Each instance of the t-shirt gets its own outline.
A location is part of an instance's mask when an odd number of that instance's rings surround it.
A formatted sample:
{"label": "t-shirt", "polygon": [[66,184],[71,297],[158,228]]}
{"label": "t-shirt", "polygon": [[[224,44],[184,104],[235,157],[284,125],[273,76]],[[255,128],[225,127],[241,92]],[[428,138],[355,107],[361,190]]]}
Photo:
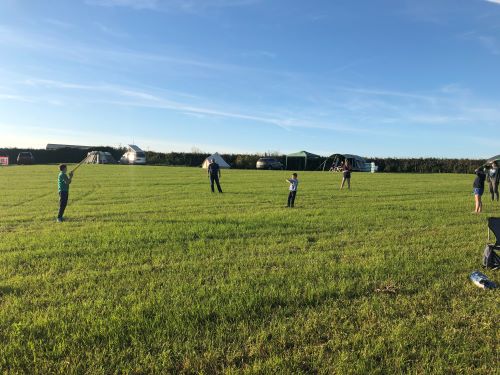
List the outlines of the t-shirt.
{"label": "t-shirt", "polygon": [[68,192],[69,190],[70,180],[65,172],[60,172],[58,178],[58,188],[59,192]]}
{"label": "t-shirt", "polygon": [[486,178],[486,174],[482,171],[476,171],[476,177],[473,184],[473,188],[477,188],[484,189],[485,180]]}
{"label": "t-shirt", "polygon": [[298,179],[292,178],[287,180],[290,184],[289,189],[291,191],[297,191],[298,183],[299,183]]}
{"label": "t-shirt", "polygon": [[218,174],[220,169],[219,165],[215,162],[210,164],[209,163],[208,169],[208,173],[211,175],[218,176]]}
{"label": "t-shirt", "polygon": [[494,182],[498,182],[500,177],[499,174],[498,168],[490,168],[488,171],[488,180]]}

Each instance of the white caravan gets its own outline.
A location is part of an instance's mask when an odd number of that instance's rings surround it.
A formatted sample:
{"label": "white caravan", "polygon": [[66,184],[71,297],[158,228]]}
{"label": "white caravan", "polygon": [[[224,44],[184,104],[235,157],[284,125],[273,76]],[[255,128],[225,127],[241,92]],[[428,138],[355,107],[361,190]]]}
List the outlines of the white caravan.
{"label": "white caravan", "polygon": [[122,164],[139,164],[143,165],[146,164],[146,156],[145,152],[135,145],[128,145],[127,151],[126,152],[122,157],[120,160],[121,165]]}

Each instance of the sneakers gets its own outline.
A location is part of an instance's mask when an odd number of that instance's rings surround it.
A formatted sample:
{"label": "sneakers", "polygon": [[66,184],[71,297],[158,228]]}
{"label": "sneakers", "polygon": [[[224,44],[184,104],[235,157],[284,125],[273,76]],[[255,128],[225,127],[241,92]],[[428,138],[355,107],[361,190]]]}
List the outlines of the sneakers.
{"label": "sneakers", "polygon": [[64,222],[63,221],[63,219],[61,218],[57,218],[57,222],[60,223]]}

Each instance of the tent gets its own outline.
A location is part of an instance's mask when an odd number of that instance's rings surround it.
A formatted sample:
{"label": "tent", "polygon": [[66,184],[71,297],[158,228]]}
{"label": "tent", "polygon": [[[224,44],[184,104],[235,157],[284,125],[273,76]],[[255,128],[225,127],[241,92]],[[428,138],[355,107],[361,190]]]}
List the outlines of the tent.
{"label": "tent", "polygon": [[487,165],[491,164],[496,161],[498,165],[499,162],[500,164],[500,155],[497,155],[493,157],[488,159],[486,162]]}
{"label": "tent", "polygon": [[349,154],[333,154],[322,164],[323,172],[326,168],[330,168],[330,170],[336,170],[341,167],[342,163],[347,160],[353,171],[369,172],[372,171],[374,172],[379,169],[373,163],[369,163],[362,157],[357,155]]}
{"label": "tent", "polygon": [[304,171],[307,167],[307,164],[308,160],[316,160],[320,158],[320,156],[306,151],[300,151],[298,152],[286,155],[286,167],[288,170],[288,159],[291,158],[300,158],[304,160]]}
{"label": "tent", "polygon": [[92,151],[88,153],[86,158],[83,163],[88,164],[115,164],[116,162],[115,158],[108,152],[98,151]]}
{"label": "tent", "polygon": [[220,168],[230,168],[230,165],[216,152],[205,159],[202,165],[202,168],[207,169],[209,164],[212,159],[218,164]]}

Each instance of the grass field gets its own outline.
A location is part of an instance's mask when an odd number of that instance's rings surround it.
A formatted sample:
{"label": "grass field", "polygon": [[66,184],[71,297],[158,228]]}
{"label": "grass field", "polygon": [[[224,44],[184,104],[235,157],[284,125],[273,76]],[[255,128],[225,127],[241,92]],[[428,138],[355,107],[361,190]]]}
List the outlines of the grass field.
{"label": "grass field", "polygon": [[[352,174],[353,191],[338,191],[341,175],[302,171],[295,209],[284,209],[287,196],[286,172],[223,170],[223,195],[210,193],[205,171],[196,168],[85,166],[78,170],[72,185],[66,223],[56,224],[57,198],[57,166],[0,168],[0,368],[2,373],[97,373],[227,373],[422,374],[433,373],[492,374],[498,371],[498,310],[500,298],[496,291],[481,291],[468,281],[469,272],[480,268],[480,258],[487,239],[486,217],[500,215],[500,204],[493,205],[485,194],[485,213],[473,216],[472,175]],[[486,272],[497,283],[499,274]]]}

